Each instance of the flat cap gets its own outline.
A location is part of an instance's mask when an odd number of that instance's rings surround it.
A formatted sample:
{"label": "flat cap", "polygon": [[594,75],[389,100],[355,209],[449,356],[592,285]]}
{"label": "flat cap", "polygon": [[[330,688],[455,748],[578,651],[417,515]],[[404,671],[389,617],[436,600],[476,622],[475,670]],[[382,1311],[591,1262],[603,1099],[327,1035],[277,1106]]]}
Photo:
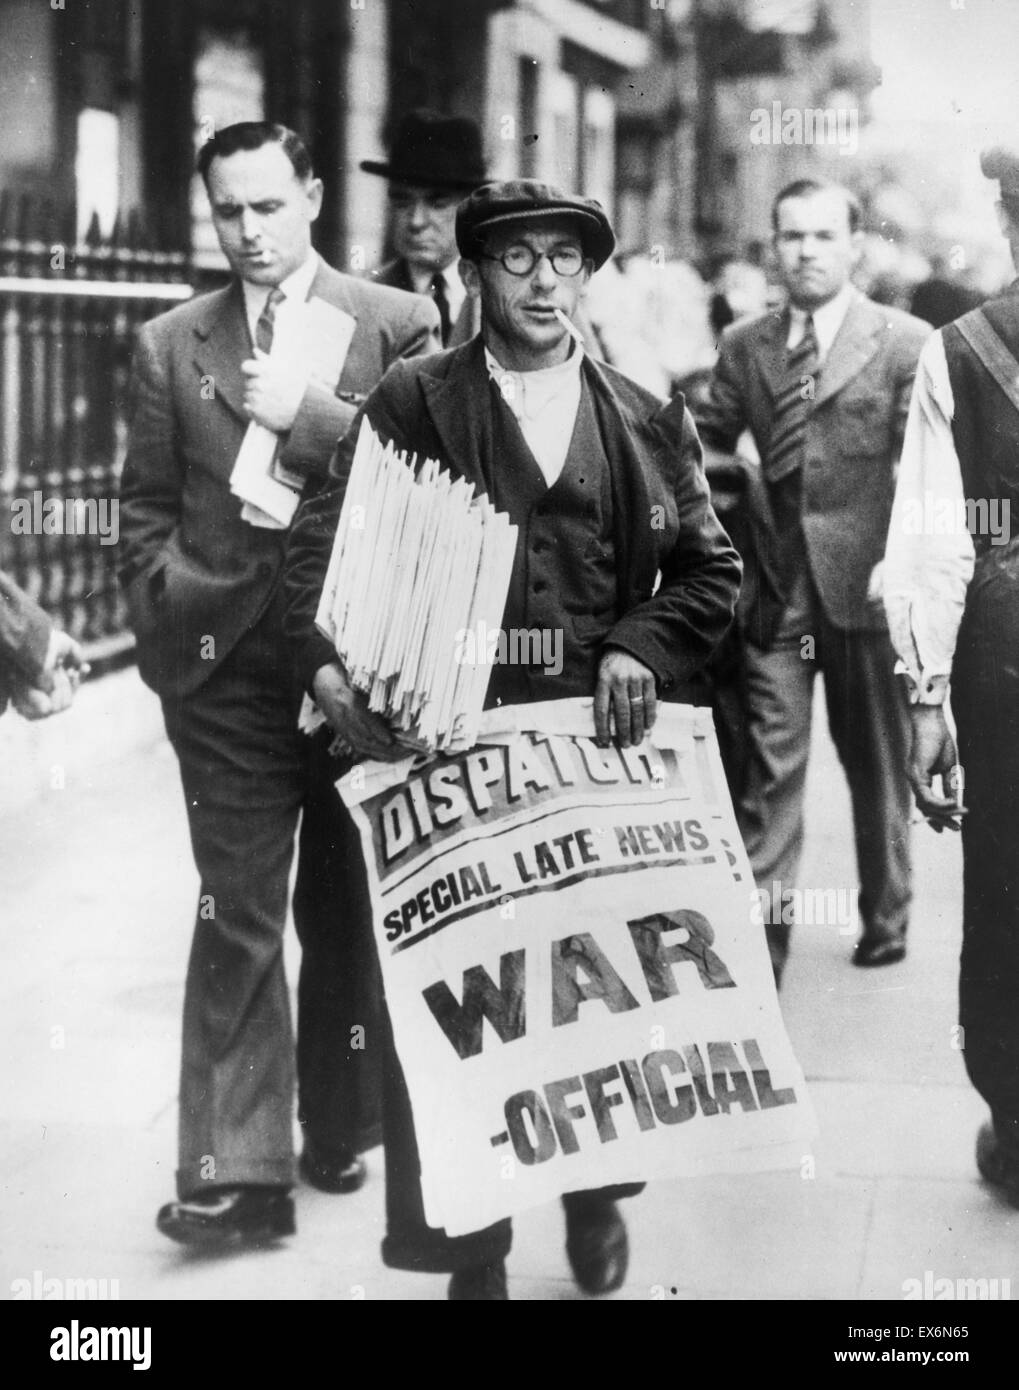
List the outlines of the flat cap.
{"label": "flat cap", "polygon": [[485,232],[496,226],[512,223],[530,223],[554,217],[569,217],[575,221],[584,252],[598,270],[608,259],[615,248],[615,238],[609,221],[600,203],[592,199],[569,194],[549,184],[532,179],[486,183],[468,196],[458,207],[456,218],[456,242],[462,258],[473,259],[481,248]]}
{"label": "flat cap", "polygon": [[980,161],[982,173],[988,178],[999,180],[1002,197],[1019,197],[1019,139],[1008,144],[1000,144],[988,147],[981,152]]}

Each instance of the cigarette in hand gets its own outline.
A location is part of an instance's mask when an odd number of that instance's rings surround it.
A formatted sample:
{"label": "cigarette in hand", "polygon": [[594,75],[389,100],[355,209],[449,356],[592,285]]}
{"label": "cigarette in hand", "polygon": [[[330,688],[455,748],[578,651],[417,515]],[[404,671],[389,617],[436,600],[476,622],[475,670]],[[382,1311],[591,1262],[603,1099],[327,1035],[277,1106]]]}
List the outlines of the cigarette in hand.
{"label": "cigarette in hand", "polygon": [[571,336],[577,344],[582,347],[584,343],[584,339],[581,333],[567,316],[557,307],[553,307],[553,312],[561,324]]}

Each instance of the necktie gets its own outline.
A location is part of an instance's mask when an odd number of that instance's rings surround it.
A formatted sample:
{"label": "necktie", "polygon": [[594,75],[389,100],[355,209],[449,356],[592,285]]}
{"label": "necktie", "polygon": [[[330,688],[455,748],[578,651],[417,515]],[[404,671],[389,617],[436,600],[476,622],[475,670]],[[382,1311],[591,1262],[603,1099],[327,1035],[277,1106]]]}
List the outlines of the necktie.
{"label": "necktie", "polygon": [[[274,335],[274,326],[277,309],[287,296],[278,286],[271,290],[256,324],[255,339],[255,347],[266,354],[270,353]],[[280,445],[278,442],[270,468],[270,476],[299,492],[304,480],[283,468],[279,458]]]}
{"label": "necktie", "polygon": [[820,366],[819,351],[812,318],[808,315],[802,340],[787,352],[786,372],[776,397],[765,473],[774,526],[775,550],[772,560],[774,581],[783,610],[791,594],[797,575],[806,563],[801,525],[802,495],[802,472],[807,424],[812,408]]}
{"label": "necktie", "polygon": [[808,315],[802,340],[787,353],[786,373],[775,401],[768,455],[767,474],[770,482],[777,482],[800,469],[802,465],[807,421],[812,407],[820,365],[819,350],[812,317]]}
{"label": "necktie", "polygon": [[447,347],[451,331],[451,319],[445,279],[441,273],[435,273],[431,283],[433,297],[439,312],[442,342],[443,347]]}
{"label": "necktie", "polygon": [[279,287],[274,287],[271,291],[256,324],[255,341],[255,347],[266,354],[270,353],[274,332],[274,324],[276,312],[279,305],[286,297],[284,293]]}

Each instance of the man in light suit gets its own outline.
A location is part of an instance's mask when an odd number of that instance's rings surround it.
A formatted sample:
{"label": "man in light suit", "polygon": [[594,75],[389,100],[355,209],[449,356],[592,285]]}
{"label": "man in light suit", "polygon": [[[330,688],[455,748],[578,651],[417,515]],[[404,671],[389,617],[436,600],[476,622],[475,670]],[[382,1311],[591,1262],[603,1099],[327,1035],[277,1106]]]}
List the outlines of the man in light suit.
{"label": "man in light suit", "polygon": [[780,191],[773,209],[775,249],[790,303],[784,311],[763,315],[725,330],[707,398],[695,412],[705,444],[732,452],[742,431],[749,427],[763,463],[748,472],[748,507],[752,542],[741,614],[746,667],[749,756],[737,812],[762,901],[775,975],[780,979],[788,951],[794,888],[803,844],[803,811],[814,675],[823,670],[829,724],[851,791],[860,887],[861,936],[852,959],[861,967],[889,964],[904,958],[910,896],[909,789],[904,770],[908,728],[904,696],[893,675],[895,660],[880,602],[879,575],[912,382],[928,325],[893,309],[873,304],[849,283],[859,252],[859,206],[847,189],[803,179]]}
{"label": "man in light suit", "polygon": [[473,338],[481,327],[477,301],[468,296],[459,274],[459,255],[455,235],[455,216],[459,201],[486,181],[480,129],[472,120],[419,109],[406,115],[394,137],[388,161],[364,160],[361,169],[387,179],[394,258],[372,274],[376,283],[433,297],[439,312],[443,347],[457,347]]}
{"label": "man in light suit", "polygon": [[[273,470],[295,490],[314,491],[357,405],[396,359],[437,350],[437,311],[422,299],[346,277],[330,269],[312,249],[311,232],[323,194],[301,139],[283,126],[246,122],[220,130],[198,156],[220,242],[236,277],[228,288],[175,309],[143,327],[137,351],[133,421],[121,492],[121,575],[137,640],[139,673],[161,697],[167,731],[179,760],[201,893],[186,984],[180,1098],[178,1198],[159,1211],[159,1230],[184,1243],[217,1245],[274,1238],[294,1231],[292,1121],[294,1058],[282,954],[289,874],[299,816],[302,828],[293,913],[302,944],[297,1065],[305,1138],[300,1167],[307,1180],[328,1191],[352,1191],[364,1178],[354,1132],[358,1062],[378,1040],[351,1036],[365,1021],[354,992],[356,941],[368,933],[366,886],[352,826],[310,741],[296,731],[301,692],[282,641],[280,577],[288,532],[231,493],[230,475],[250,421],[279,436]],[[319,298],[354,322],[335,390],[271,347],[278,329],[297,324],[308,299]]]}

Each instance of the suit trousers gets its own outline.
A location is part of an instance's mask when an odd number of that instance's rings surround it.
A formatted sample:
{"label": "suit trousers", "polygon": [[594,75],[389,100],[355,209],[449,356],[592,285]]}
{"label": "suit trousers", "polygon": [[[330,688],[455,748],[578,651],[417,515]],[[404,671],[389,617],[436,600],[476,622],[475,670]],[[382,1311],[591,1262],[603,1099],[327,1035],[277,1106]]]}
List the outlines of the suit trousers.
{"label": "suit trousers", "polygon": [[952,703],[957,722],[960,760],[965,771],[965,804],[969,811],[962,823],[964,869],[963,936],[960,972],[960,1021],[963,1027],[963,1055],[971,1081],[990,1106],[999,1138],[1019,1156],[1019,789],[1019,546],[995,547],[977,559],[957,643],[952,675]]}
{"label": "suit trousers", "polygon": [[[911,893],[909,825],[912,800],[906,775],[909,723],[905,692],[894,674],[895,654],[886,632],[838,630],[826,619],[804,557],[771,647],[765,651],[748,641],[745,650],[749,749],[745,785],[736,811],[757,886],[774,903],[796,884],[804,838],[804,797],[810,742],[814,677],[822,671],[829,728],[849,784],[860,888],[858,902],[863,939],[883,938],[906,931]],[[777,978],[788,956],[791,922],[784,920],[767,923],[768,945]]]}
{"label": "suit trousers", "polygon": [[366,1088],[364,1072],[377,1022],[365,1016],[370,993],[358,968],[358,943],[369,939],[367,886],[354,826],[329,780],[327,766],[296,727],[301,695],[282,636],[280,593],[198,692],[181,702],[163,701],[166,729],[179,761],[193,852],[202,884],[185,986],[180,1098],[177,1191],[183,1200],[218,1186],[241,1184],[291,1185],[293,1178],[293,1107],[295,1056],[283,957],[289,878],[299,820],[299,866],[294,900],[295,922],[302,945],[297,1059],[301,1117],[320,1149],[337,1154],[360,1144],[358,1102]]}

